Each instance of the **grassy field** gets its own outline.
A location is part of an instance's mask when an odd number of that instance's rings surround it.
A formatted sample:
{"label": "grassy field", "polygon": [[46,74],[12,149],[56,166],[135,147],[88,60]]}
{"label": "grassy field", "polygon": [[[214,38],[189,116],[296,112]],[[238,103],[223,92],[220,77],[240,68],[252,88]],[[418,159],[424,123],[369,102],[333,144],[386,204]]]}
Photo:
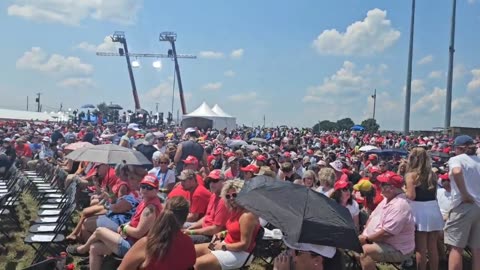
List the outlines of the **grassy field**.
{"label": "grassy field", "polygon": [[[25,237],[32,222],[37,218],[36,214],[38,209],[35,202],[29,193],[25,192],[21,196],[19,204],[16,208],[16,213],[20,221],[20,227],[3,219],[0,220],[0,225],[3,230],[9,232],[10,239],[8,239],[4,236],[0,234],[0,243],[4,243],[6,247],[0,246],[0,269],[10,270],[19,269],[23,269],[29,266],[34,258],[35,252],[33,248],[28,245],[24,244],[23,240]],[[269,269],[257,259],[249,268],[253,270],[260,270]],[[471,269],[470,264],[470,258],[465,257],[465,262],[464,269]],[[379,269],[384,270],[396,269],[393,266],[379,265]],[[440,269],[447,269],[445,263],[441,265]],[[77,215],[74,219],[78,219]]]}

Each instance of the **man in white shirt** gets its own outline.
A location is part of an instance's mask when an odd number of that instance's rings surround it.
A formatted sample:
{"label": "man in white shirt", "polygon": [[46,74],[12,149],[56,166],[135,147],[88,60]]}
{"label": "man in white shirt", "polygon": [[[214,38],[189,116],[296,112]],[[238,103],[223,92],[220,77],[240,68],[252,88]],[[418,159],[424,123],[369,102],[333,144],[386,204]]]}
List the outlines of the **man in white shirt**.
{"label": "man in white shirt", "polygon": [[472,269],[480,269],[480,186],[479,182],[480,178],[480,158],[476,154],[477,148],[472,138],[466,135],[461,135],[456,138],[454,143],[456,156],[451,158],[448,163],[450,170],[449,174],[451,185],[452,208],[445,225],[445,244],[450,245],[451,249],[449,256],[449,270],[459,270],[463,269],[463,252],[465,247],[469,246],[472,252]]}

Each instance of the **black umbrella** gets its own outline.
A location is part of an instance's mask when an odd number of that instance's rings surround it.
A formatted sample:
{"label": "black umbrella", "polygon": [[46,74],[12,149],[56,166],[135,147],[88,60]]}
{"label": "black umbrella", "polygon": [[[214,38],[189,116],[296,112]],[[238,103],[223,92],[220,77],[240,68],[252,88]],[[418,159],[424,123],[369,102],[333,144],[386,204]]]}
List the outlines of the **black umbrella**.
{"label": "black umbrella", "polygon": [[107,106],[109,108],[115,110],[121,110],[123,109],[120,105],[116,104],[111,104]]}
{"label": "black umbrella", "polygon": [[286,241],[292,243],[309,243],[353,250],[358,252],[362,252],[362,248],[358,238],[358,234],[355,228],[353,220],[348,210],[331,199],[304,186],[291,183],[287,181],[281,181],[265,176],[257,176],[246,183],[236,199],[237,203],[250,211],[263,218],[281,230],[285,235]]}

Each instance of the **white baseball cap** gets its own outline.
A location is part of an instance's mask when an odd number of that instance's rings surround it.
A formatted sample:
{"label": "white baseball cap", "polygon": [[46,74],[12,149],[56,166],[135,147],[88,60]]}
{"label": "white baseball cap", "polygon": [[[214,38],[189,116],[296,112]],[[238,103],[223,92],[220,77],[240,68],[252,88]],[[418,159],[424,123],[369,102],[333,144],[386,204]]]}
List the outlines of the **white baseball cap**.
{"label": "white baseball cap", "polygon": [[128,125],[127,129],[137,131],[141,130],[140,129],[138,125],[139,124],[133,123],[132,123]]}
{"label": "white baseball cap", "polygon": [[184,133],[185,136],[186,134],[196,132],[196,129],[192,127],[190,127],[186,129]]}

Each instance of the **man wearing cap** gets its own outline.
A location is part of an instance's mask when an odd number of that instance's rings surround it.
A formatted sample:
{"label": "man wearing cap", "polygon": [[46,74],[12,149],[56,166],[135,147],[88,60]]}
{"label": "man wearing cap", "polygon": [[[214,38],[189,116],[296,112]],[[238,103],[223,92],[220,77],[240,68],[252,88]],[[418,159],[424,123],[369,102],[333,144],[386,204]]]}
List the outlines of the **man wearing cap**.
{"label": "man wearing cap", "polygon": [[227,180],[231,180],[239,177],[240,172],[239,167],[239,163],[237,158],[235,157],[237,156],[233,156],[229,157],[227,161],[228,161],[229,167],[225,172],[225,177]]}
{"label": "man wearing cap", "polygon": [[381,185],[382,194],[385,198],[374,210],[368,220],[363,233],[359,236],[359,240],[363,247],[363,253],[360,260],[363,270],[376,269],[376,262],[385,262],[400,263],[410,258],[415,248],[415,223],[413,217],[411,208],[405,195],[402,189],[404,185],[403,177],[392,172],[388,172],[377,177]]}
{"label": "man wearing cap", "polygon": [[252,164],[247,165],[247,166],[240,169],[244,174],[243,175],[243,180],[247,181],[251,179],[258,173],[260,168],[253,164]]}
{"label": "man wearing cap", "polygon": [[366,178],[361,178],[358,183],[353,186],[353,188],[356,192],[354,193],[357,202],[363,205],[363,209],[369,214],[371,213],[384,198],[381,194],[381,189],[377,191],[372,183]]}
{"label": "man wearing cap", "polygon": [[211,194],[204,186],[197,183],[197,175],[194,170],[188,169],[184,169],[181,173],[177,178],[181,183],[183,190],[188,191],[188,195],[186,198],[190,203],[190,209],[189,213],[187,217],[187,222],[195,222],[204,216],[207,210],[208,203],[210,199]]}
{"label": "man wearing cap", "polygon": [[207,155],[202,146],[197,142],[198,134],[195,128],[187,128],[184,134],[187,140],[179,144],[175,154],[174,160],[176,167],[176,171],[178,175],[183,169],[184,165],[183,161],[189,156],[194,156],[198,160],[200,164],[208,175],[209,171],[207,160]]}
{"label": "man wearing cap", "polygon": [[[136,147],[136,150],[140,152],[150,161],[152,161],[152,157],[153,155],[157,150],[153,145],[155,140],[155,136],[151,133],[146,133],[148,134],[145,134],[144,140],[141,144]],[[146,168],[149,169],[151,169],[151,165],[150,168]]]}
{"label": "man wearing cap", "polygon": [[227,220],[229,216],[229,213],[225,203],[220,195],[225,178],[221,171],[222,170],[212,170],[205,180],[209,185],[211,193],[212,193],[209,200],[206,213],[204,217],[190,225],[184,233],[189,234],[195,244],[210,242],[212,236],[218,233],[224,229]]}
{"label": "man wearing cap", "polygon": [[128,125],[127,129],[127,133],[123,136],[121,137],[119,145],[124,147],[131,148],[133,147],[135,141],[134,137],[140,129],[137,123],[132,123]]}
{"label": "man wearing cap", "polygon": [[472,269],[480,269],[480,186],[479,182],[480,176],[480,158],[476,154],[477,149],[473,139],[469,136],[465,135],[460,135],[454,139],[455,152],[456,156],[451,158],[448,163],[451,189],[451,198],[452,207],[445,225],[444,232],[444,243],[452,247],[449,256],[449,270],[463,269],[463,254],[464,248],[468,245],[472,252],[473,257],[472,264]]}

